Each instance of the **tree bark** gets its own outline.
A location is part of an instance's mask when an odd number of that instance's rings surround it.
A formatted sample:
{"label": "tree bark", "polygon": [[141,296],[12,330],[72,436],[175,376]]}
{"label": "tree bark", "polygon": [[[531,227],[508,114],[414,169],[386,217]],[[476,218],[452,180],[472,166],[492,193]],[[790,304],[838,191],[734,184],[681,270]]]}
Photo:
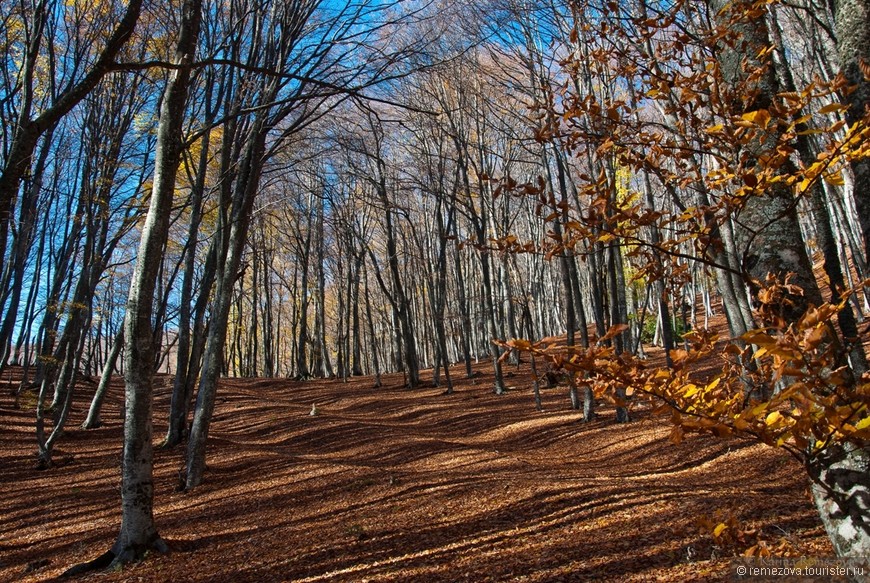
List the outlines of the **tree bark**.
{"label": "tree bark", "polygon": [[870,447],[860,447],[850,444],[829,447],[816,459],[810,462],[807,468],[812,481],[812,494],[821,518],[836,553],[840,557],[857,557],[866,559],[870,554],[870,484]]}
{"label": "tree bark", "polygon": [[[836,41],[841,71],[854,90],[845,93],[844,101],[848,108],[845,116],[850,127],[868,115],[867,107],[870,102],[870,80],[863,73],[860,65],[870,66],[870,0],[834,0]],[[852,161],[851,165],[854,177],[853,196],[863,237],[865,264],[870,260],[870,194],[870,158],[865,157]]]}
{"label": "tree bark", "polygon": [[167,238],[176,178],[182,151],[182,127],[190,77],[190,64],[194,59],[201,22],[202,0],[186,0],[182,8],[181,26],[174,61],[181,66],[171,72],[162,97],[153,185],[149,209],[143,225],[136,264],[131,282],[124,325],[125,353],[125,407],[124,440],[121,463],[121,524],[118,536],[110,551],[97,560],[74,569],[97,567],[105,558],[117,565],[140,559],[150,548],[166,553],[167,547],[158,534],[153,515],[153,474],[152,413],[153,379],[155,363],[154,331],[151,325],[157,276]]}
{"label": "tree bark", "polygon": [[233,291],[246,240],[255,198],[264,162],[265,144],[267,132],[265,126],[265,114],[261,112],[251,128],[240,173],[236,183],[227,236],[227,254],[223,265],[218,271],[217,285],[203,361],[202,373],[197,394],[196,408],[188,443],[186,466],[185,489],[190,490],[201,483],[205,469],[205,448],[216,399],[217,381],[220,374]]}
{"label": "tree bark", "polygon": [[[794,321],[803,313],[810,302],[819,305],[822,299],[801,234],[793,198],[789,188],[781,183],[772,185],[766,193],[747,197],[742,207],[734,214],[736,250],[740,261],[740,267],[754,295],[770,273],[780,279],[789,273],[795,274],[793,282],[803,289],[803,296],[793,295],[783,314],[787,321]],[[727,26],[739,37],[735,44],[722,43],[718,48],[718,58],[724,80],[734,93],[733,113],[738,114],[770,109],[780,89],[772,64],[758,58],[759,52],[771,45],[766,21],[737,14],[732,23],[730,9],[747,10],[748,2],[729,3],[724,0],[711,0],[710,5],[722,25]],[[762,156],[776,146],[775,135],[766,130],[743,147],[744,166],[750,171]],[[747,66],[762,72],[756,76],[749,78]]]}
{"label": "tree bark", "polygon": [[[794,322],[803,314],[809,303],[821,304],[821,294],[815,280],[803,241],[790,192],[786,188],[775,185],[768,193],[748,197],[736,218],[736,241],[742,254],[742,266],[754,295],[758,285],[769,273],[781,278],[787,273],[796,273],[795,282],[804,289],[804,296],[790,296],[790,305],[783,308],[785,322]],[[820,452],[810,456],[806,463],[817,508],[838,556],[867,556],[870,552],[870,525],[867,520],[870,508],[870,449],[847,444],[831,444]],[[770,63],[758,60],[759,49],[770,45],[768,30],[765,19],[749,18],[744,13],[728,23],[728,9],[747,10],[747,2],[729,3],[724,0],[714,0],[709,3],[717,19],[725,18],[729,27],[739,35],[737,44],[720,46],[719,59],[725,81],[737,92],[739,102],[735,104],[737,114],[770,108],[780,88]],[[743,155],[752,163],[773,146],[771,136],[751,141],[744,149]],[[752,81],[747,78],[748,67],[760,71]],[[866,13],[861,25],[866,35]]]}
{"label": "tree bark", "polygon": [[109,355],[104,365],[99,383],[93,398],[86,418],[81,427],[83,429],[94,429],[100,427],[102,424],[100,417],[102,405],[106,394],[108,390],[108,386],[115,369],[119,356],[124,345],[123,326],[116,335]]}

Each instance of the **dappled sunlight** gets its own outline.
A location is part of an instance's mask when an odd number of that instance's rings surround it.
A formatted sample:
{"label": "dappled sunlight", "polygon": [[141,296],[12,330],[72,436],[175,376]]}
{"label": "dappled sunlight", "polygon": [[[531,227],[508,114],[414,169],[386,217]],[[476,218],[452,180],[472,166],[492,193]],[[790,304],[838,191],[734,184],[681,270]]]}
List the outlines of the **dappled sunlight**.
{"label": "dappled sunlight", "polygon": [[[410,391],[397,385],[375,389],[367,376],[346,384],[339,381],[225,380],[221,387],[209,442],[208,467],[203,485],[189,494],[177,490],[183,450],[155,450],[155,517],[173,552],[100,577],[104,581],[121,581],[132,577],[152,581],[293,581],[619,580],[725,578],[731,549],[721,549],[697,525],[698,518],[726,511],[761,530],[771,543],[783,537],[809,554],[831,553],[808,496],[801,469],[788,457],[759,445],[694,436],[675,446],[667,440],[669,429],[663,420],[638,407],[635,422],[620,426],[611,421],[612,408],[602,407],[599,421],[584,425],[570,408],[565,387],[544,391],[545,412],[535,411],[524,367],[512,380],[516,388],[503,397],[493,396],[487,382],[490,373],[481,367],[482,377],[458,382],[456,395],[445,396],[430,389]],[[14,410],[7,392],[0,403],[3,427],[13,427],[2,444],[7,473],[0,513],[10,527],[3,533],[0,579],[50,580],[95,547],[109,547],[118,529],[119,396],[116,391],[104,407],[108,426],[91,432],[72,428],[61,444],[67,464],[37,472],[27,410]],[[167,395],[165,387],[157,396],[155,436],[162,436],[161,414]],[[73,424],[85,415],[88,395],[80,394],[73,411]],[[39,557],[51,557],[48,565],[37,564]],[[320,414],[308,415],[315,401]]]}

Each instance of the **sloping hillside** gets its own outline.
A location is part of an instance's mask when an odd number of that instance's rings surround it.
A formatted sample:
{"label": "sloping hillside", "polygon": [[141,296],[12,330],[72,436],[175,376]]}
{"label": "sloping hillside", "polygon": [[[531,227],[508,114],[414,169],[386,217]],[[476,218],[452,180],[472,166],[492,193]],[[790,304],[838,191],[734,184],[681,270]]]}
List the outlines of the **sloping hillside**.
{"label": "sloping hillside", "polygon": [[[600,421],[581,425],[562,388],[543,390],[545,412],[535,412],[526,368],[514,371],[508,396],[493,396],[488,371],[481,366],[477,378],[461,381],[452,397],[433,387],[413,392],[403,388],[401,375],[389,375],[380,389],[367,376],[350,381],[229,380],[222,383],[211,440],[206,484],[191,493],[177,492],[181,450],[156,452],[156,518],[173,552],[97,578],[101,581],[458,581],[707,580],[728,577],[728,557],[760,540],[805,554],[830,555],[830,549],[809,498],[801,468],[786,455],[758,445],[694,436],[677,446],[667,440],[669,427],[639,404],[629,425],[612,423],[613,410],[602,406]],[[120,380],[116,385],[104,412],[105,427],[90,432],[72,428],[59,444],[58,468],[35,470],[33,422],[26,397],[16,410],[9,390],[16,385],[13,372],[4,380],[0,408],[2,497],[0,501],[0,580],[45,581],[109,548],[117,531],[119,515]],[[744,532],[742,542],[715,544],[710,527],[732,517]],[[84,383],[69,428],[82,422],[92,386]],[[169,389],[158,391],[156,435],[162,436]]]}

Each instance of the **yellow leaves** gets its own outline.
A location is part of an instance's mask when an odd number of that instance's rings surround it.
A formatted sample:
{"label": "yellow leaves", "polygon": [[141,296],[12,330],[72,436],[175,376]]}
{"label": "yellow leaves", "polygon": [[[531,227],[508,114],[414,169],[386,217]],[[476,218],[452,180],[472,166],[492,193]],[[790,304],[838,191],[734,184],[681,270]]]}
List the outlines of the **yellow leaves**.
{"label": "yellow leaves", "polygon": [[773,411],[766,416],[764,423],[767,426],[771,428],[778,426],[782,424],[781,422],[785,419],[782,414],[778,411]]}
{"label": "yellow leaves", "polygon": [[826,105],[819,109],[819,113],[821,114],[838,113],[846,111],[848,108],[848,106],[841,103],[831,103]]}
{"label": "yellow leaves", "polygon": [[689,383],[684,388],[685,390],[682,396],[686,399],[689,399],[696,395],[701,389],[695,384]]}
{"label": "yellow leaves", "polygon": [[762,128],[766,128],[770,122],[771,118],[770,112],[765,109],[761,109],[742,114],[741,119],[748,123]]}
{"label": "yellow leaves", "polygon": [[573,376],[574,383],[591,385],[596,396],[617,404],[627,402],[620,395],[652,399],[661,405],[652,409],[659,415],[670,413],[672,429],[668,438],[675,443],[683,442],[687,432],[704,433],[722,437],[737,434],[751,437],[771,446],[785,448],[796,455],[811,458],[827,447],[845,442],[866,443],[870,438],[870,381],[853,379],[848,368],[839,365],[834,343],[829,335],[831,322],[848,299],[848,294],[841,297],[838,303],[812,307],[792,324],[766,315],[776,311],[785,293],[797,293],[792,284],[771,279],[764,284],[758,296],[763,302],[757,311],[758,321],[765,327],[747,332],[739,340],[716,348],[724,365],[719,373],[698,375],[698,363],[707,368],[717,337],[699,331],[687,337],[691,347],[672,351],[673,368],[649,368],[629,354],[618,355],[604,342],[625,331],[625,326],[614,326],[599,342],[588,348],[564,345],[564,339],[553,338],[537,343],[515,339],[503,345],[541,356],[559,370]]}
{"label": "yellow leaves", "polygon": [[767,411],[768,407],[768,403],[762,403],[749,410],[749,417],[756,417]]}
{"label": "yellow leaves", "polygon": [[844,186],[845,182],[841,172],[832,172],[824,175],[823,178],[827,183],[836,186]]}
{"label": "yellow leaves", "polygon": [[723,548],[730,549],[734,552],[740,552],[749,545],[752,550],[760,549],[764,544],[759,538],[760,534],[759,530],[741,522],[734,514],[725,512],[718,509],[712,516],[701,515],[696,519],[696,523],[701,533],[712,536],[714,543]]}
{"label": "yellow leaves", "polygon": [[[845,184],[843,170],[852,161],[870,156],[870,131],[864,121],[857,122],[847,129],[843,138],[836,138],[845,126],[845,120],[841,119],[826,127],[816,128],[809,128],[796,132],[797,135],[804,135],[815,134],[827,136],[829,140],[826,150],[820,152],[816,160],[803,169],[800,173],[791,176],[791,182],[797,185],[797,194],[802,194],[814,183],[820,179],[834,186],[841,186]],[[820,113],[840,112],[844,106],[838,103],[833,103],[821,108]]]}

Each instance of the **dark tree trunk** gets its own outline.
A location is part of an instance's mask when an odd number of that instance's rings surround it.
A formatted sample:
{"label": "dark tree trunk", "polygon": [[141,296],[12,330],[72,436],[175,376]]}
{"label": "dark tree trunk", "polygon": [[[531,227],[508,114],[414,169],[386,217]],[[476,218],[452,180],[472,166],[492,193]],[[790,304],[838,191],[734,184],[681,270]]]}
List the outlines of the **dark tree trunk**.
{"label": "dark tree trunk", "polygon": [[[837,46],[841,71],[854,90],[845,92],[844,102],[848,107],[845,117],[850,127],[868,114],[867,108],[870,103],[870,81],[861,69],[861,62],[870,67],[870,0],[833,0]],[[864,157],[852,161],[851,165],[854,177],[853,196],[863,237],[864,247],[864,262],[868,263],[870,252],[870,158]]]}
{"label": "dark tree trunk", "polygon": [[[789,298],[793,304],[782,311],[786,322],[793,322],[804,313],[809,303],[820,304],[821,297],[803,241],[789,190],[785,187],[775,186],[763,196],[749,196],[738,217],[739,225],[735,237],[742,259],[742,267],[753,291],[757,291],[757,284],[771,274],[781,278],[787,273],[796,273],[794,282],[803,287],[804,295]],[[866,447],[833,444],[808,458],[807,467],[817,508],[838,556],[867,556],[870,552],[870,527],[867,520],[870,509],[870,452]],[[780,91],[778,81],[769,63],[759,61],[759,50],[771,44],[765,19],[749,19],[743,14],[728,26],[741,36],[742,43],[732,46],[725,45],[718,47],[724,80],[737,92],[736,114],[769,108]],[[769,139],[756,144],[751,143],[744,148],[743,155],[750,163],[776,144]],[[709,4],[719,18],[729,17],[728,9],[745,9],[746,3],[729,3],[724,0],[713,0]],[[866,38],[866,9],[859,26]],[[860,2],[852,3],[850,10],[860,13]],[[748,69],[763,73],[747,79]]]}

